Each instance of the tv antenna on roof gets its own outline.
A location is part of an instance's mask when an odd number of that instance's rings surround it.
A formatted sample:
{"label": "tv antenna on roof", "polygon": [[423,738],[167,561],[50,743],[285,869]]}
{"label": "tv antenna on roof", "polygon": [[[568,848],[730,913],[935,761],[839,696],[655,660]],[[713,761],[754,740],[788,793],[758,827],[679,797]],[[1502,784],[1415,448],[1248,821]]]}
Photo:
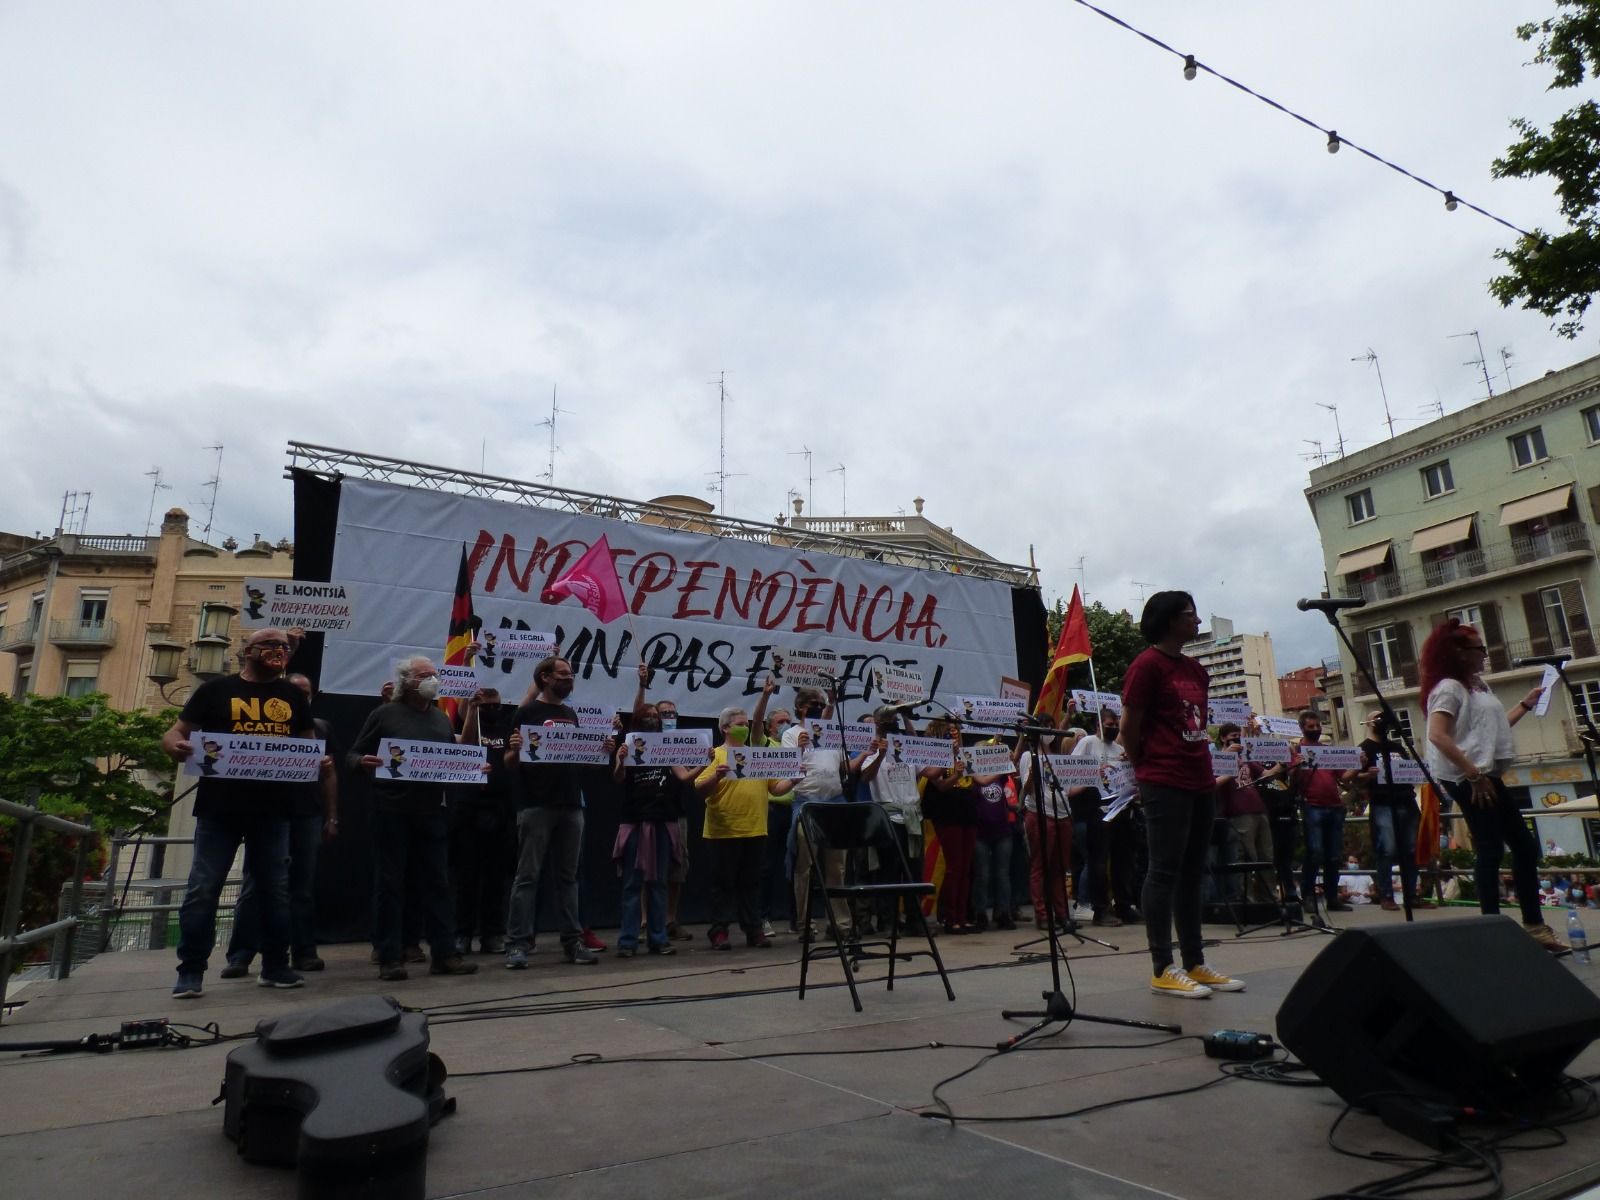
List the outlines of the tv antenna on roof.
{"label": "tv antenna on roof", "polygon": [[219,443],[205,448],[216,452],[216,460],[212,477],[201,486],[205,489],[209,489],[210,495],[206,524],[202,533],[201,540],[208,542],[213,525],[214,515],[220,483],[220,468],[224,446]]}
{"label": "tv antenna on roof", "polygon": [[1319,465],[1326,465],[1328,456],[1324,450],[1321,440],[1309,439],[1301,439],[1305,443],[1314,447],[1313,452],[1303,452],[1299,455],[1304,459],[1316,459]]}
{"label": "tv antenna on roof", "polygon": [[1375,352],[1369,347],[1365,355],[1352,357],[1351,362],[1366,361],[1371,363],[1376,372],[1382,398],[1386,421],[1391,439],[1395,436],[1394,420],[1390,411],[1379,359]]}
{"label": "tv antenna on roof", "polygon": [[560,410],[557,405],[557,385],[553,383],[550,417],[537,423],[549,429],[549,449],[547,470],[540,476],[549,486],[554,486],[554,466],[556,454],[559,448],[556,441],[557,415],[570,410]]}
{"label": "tv antenna on roof", "polygon": [[806,508],[814,511],[814,505],[812,492],[814,480],[812,467],[813,453],[808,446],[803,446],[801,451],[788,452],[790,456],[803,456],[805,459],[807,476]]}
{"label": "tv antenna on roof", "polygon": [[152,491],[145,530],[145,536],[149,536],[153,521],[154,508],[160,490],[170,490],[171,485],[162,482],[162,468],[158,466],[143,474],[147,477],[152,479]]}
{"label": "tv antenna on roof", "polygon": [[841,516],[848,515],[846,475],[846,466],[841,463],[837,468],[829,469],[829,473],[837,473],[841,475]]}
{"label": "tv antenna on roof", "polygon": [[1488,371],[1479,331],[1475,330],[1448,336],[1453,339],[1458,338],[1470,337],[1474,338],[1478,353],[1478,358],[1465,361],[1462,365],[1478,367],[1481,371],[1487,392],[1487,398],[1493,399],[1494,395],[1491,378]]}
{"label": "tv antenna on roof", "polygon": [[1333,415],[1336,428],[1338,455],[1341,458],[1345,456],[1345,446],[1340,425],[1337,405],[1319,402],[1315,402],[1318,406],[1330,411]]}

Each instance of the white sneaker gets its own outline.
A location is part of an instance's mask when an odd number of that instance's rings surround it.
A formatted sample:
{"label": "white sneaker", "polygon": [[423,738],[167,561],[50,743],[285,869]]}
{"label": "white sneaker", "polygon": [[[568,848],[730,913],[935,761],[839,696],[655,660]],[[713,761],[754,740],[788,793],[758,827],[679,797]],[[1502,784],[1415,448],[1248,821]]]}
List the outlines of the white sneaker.
{"label": "white sneaker", "polygon": [[767,920],[763,920],[761,924],[761,930],[763,935],[769,938],[775,936],[775,932],[771,922]]}
{"label": "white sneaker", "polygon": [[1168,965],[1161,974],[1153,977],[1151,983],[1151,991],[1156,994],[1195,999],[1206,998],[1212,994],[1211,988],[1197,982],[1182,969],[1174,965]]}

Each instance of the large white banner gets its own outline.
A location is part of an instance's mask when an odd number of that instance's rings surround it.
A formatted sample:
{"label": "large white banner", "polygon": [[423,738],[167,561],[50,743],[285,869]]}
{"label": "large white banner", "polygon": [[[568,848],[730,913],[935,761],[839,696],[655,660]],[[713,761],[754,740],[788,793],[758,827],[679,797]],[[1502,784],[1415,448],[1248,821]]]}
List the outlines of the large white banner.
{"label": "large white banner", "polygon": [[[508,629],[554,631],[578,678],[572,700],[618,708],[631,704],[641,657],[653,668],[650,698],[674,700],[686,715],[713,716],[730,704],[752,708],[775,657],[802,649],[834,652],[846,705],[877,703],[872,669],[895,665],[920,673],[929,695],[992,694],[996,678],[1017,673],[1010,588],[1005,583],[684,531],[371,481],[346,480],[342,483],[332,575],[353,590],[353,620],[348,632],[327,634],[321,683],[323,690],[346,694],[376,694],[401,654],[442,655],[463,544],[468,552],[474,609],[486,632]],[[603,534],[607,537],[631,614],[605,625],[571,599],[554,606],[541,603],[540,593]],[[532,683],[532,660],[500,657],[491,668],[478,663],[479,680],[517,701]]]}

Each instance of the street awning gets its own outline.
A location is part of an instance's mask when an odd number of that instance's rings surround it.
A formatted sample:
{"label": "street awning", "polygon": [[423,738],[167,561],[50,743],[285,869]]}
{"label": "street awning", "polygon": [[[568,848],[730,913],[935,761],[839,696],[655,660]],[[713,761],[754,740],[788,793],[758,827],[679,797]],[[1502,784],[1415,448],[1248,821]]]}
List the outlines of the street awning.
{"label": "street awning", "polygon": [[1386,540],[1375,544],[1345,553],[1336,562],[1333,574],[1340,576],[1376,567],[1388,559],[1392,548],[1392,540]]}
{"label": "street awning", "polygon": [[1506,503],[1502,507],[1499,523],[1502,527],[1516,524],[1564,510],[1570,503],[1573,485],[1569,483],[1553,489]]}
{"label": "street awning", "polygon": [[1475,514],[1468,515],[1419,530],[1414,535],[1411,545],[1411,552],[1419,554],[1425,551],[1435,550],[1465,541],[1471,534]]}

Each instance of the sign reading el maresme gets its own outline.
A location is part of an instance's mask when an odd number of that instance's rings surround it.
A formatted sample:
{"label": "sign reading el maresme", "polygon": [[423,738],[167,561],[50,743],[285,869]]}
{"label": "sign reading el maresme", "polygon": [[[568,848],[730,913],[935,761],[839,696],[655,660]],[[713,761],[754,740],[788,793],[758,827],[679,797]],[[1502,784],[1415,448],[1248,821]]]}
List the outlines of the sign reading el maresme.
{"label": "sign reading el maresme", "polygon": [[[794,664],[793,651],[832,651],[843,702],[852,717],[881,701],[873,670],[896,666],[921,677],[929,694],[992,695],[995,679],[1018,674],[1010,588],[1002,582],[605,518],[367,480],[344,480],[341,489],[331,576],[361,594],[346,630],[328,638],[323,660],[322,689],[345,694],[369,694],[393,658],[414,652],[436,656],[447,629],[462,551],[466,547],[474,612],[482,632],[520,629],[552,633],[579,677],[571,701],[631,709],[641,656],[653,669],[648,698],[673,700],[686,715],[713,716],[732,704],[751,710],[777,658]],[[572,601],[547,606],[540,599],[544,589],[605,534],[631,616],[606,625]],[[503,697],[521,697],[532,681],[533,660],[497,655],[491,672]]]}

